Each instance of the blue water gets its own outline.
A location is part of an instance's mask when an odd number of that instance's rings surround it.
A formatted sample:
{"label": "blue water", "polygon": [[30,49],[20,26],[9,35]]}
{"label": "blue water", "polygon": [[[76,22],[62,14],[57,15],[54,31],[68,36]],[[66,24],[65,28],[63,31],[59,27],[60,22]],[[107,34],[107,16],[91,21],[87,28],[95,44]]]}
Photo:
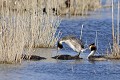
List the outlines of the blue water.
{"label": "blue water", "polygon": [[[62,33],[62,37],[65,36],[70,35],[74,35],[79,38],[80,37],[80,33],[82,25],[82,24],[84,25],[82,39],[86,45],[88,45],[92,43],[95,43],[96,33],[97,30],[97,40],[98,44],[97,48],[98,46],[98,51],[101,53],[105,53],[106,49],[109,48],[109,43],[112,44],[112,34],[111,30],[112,31],[111,27],[112,23],[111,17],[111,13],[110,10],[112,9],[105,9],[107,10],[103,10],[97,11],[90,16],[84,17],[80,17],[68,19],[62,20],[61,24],[59,28],[59,31],[60,29]],[[115,17],[115,21],[116,23],[116,19]]]}
{"label": "blue water", "polygon": [[[53,56],[58,53],[57,52],[56,49],[35,49],[34,54],[35,54],[46,57],[47,58],[46,60],[36,61],[24,61],[20,64],[12,64],[14,65],[6,64],[0,64],[0,80],[119,80],[120,78],[120,61],[118,60],[97,61],[93,62],[88,61],[87,58],[88,52],[81,54],[81,57],[83,57],[83,60],[67,60],[69,61],[63,60],[55,60],[51,58]],[[111,36],[111,9],[102,9],[92,13],[92,15],[85,17],[76,17],[66,18],[68,17],[63,18],[59,28],[57,29],[62,31],[62,35],[61,37],[68,35],[74,35],[77,37],[81,36],[80,35],[80,31],[82,23],[84,26],[83,30],[83,34],[82,38],[84,42],[88,45],[91,43],[95,42],[95,32],[98,31],[98,51],[100,54],[104,54],[105,53],[107,48],[109,48],[109,43],[113,44],[112,43]],[[73,55],[78,54],[72,50],[66,45],[64,43],[65,48],[63,50],[59,51],[59,54],[69,54]],[[115,13],[115,18],[116,16],[117,10]],[[115,23],[116,23],[116,18],[114,19]]]}
{"label": "blue water", "polygon": [[119,80],[120,78],[120,61],[111,61],[95,62],[88,62],[87,60],[83,60],[81,61],[59,61],[49,62],[41,61],[31,62],[33,61],[23,62],[20,66],[19,64],[15,65],[0,65],[0,80]]}

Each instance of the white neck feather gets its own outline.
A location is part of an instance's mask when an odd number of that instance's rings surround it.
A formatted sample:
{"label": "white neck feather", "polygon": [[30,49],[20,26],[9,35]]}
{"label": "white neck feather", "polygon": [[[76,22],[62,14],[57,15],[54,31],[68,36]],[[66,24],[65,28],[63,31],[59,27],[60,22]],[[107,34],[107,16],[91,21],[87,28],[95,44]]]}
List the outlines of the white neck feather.
{"label": "white neck feather", "polygon": [[89,59],[90,56],[94,56],[95,52],[94,49],[93,52],[92,50],[88,56]]}

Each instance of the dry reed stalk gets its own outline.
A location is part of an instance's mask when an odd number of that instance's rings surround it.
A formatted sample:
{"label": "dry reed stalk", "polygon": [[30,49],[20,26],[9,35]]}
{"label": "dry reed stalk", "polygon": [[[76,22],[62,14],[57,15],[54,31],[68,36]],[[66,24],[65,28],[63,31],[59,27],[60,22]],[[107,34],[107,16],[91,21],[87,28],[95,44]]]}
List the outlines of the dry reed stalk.
{"label": "dry reed stalk", "polygon": [[119,0],[118,2],[118,11],[117,15],[118,13],[117,18],[117,43],[119,46]]}
{"label": "dry reed stalk", "polygon": [[112,1],[112,34],[113,44],[114,46],[115,40],[114,37],[115,39],[114,27],[114,4],[113,0]]}

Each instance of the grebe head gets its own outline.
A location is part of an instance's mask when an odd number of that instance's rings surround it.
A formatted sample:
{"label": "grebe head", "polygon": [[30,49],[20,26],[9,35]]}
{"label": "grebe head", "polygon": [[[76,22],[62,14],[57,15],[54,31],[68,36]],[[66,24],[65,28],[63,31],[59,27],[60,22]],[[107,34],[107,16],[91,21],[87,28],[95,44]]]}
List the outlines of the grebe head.
{"label": "grebe head", "polygon": [[95,43],[93,43],[89,45],[89,48],[91,52],[90,53],[88,56],[88,60],[89,59],[94,56],[95,53],[97,49],[95,45]]}
{"label": "grebe head", "polygon": [[101,55],[97,56],[94,55],[97,49],[97,46],[96,48],[95,43],[93,43],[89,45],[89,49],[91,50],[90,54],[88,55],[88,59],[92,61],[97,61],[106,60],[108,59],[104,58],[106,57]]}
{"label": "grebe head", "polygon": [[63,47],[62,42],[61,44],[59,40],[57,43],[57,49],[62,49]]}
{"label": "grebe head", "polygon": [[89,45],[89,49],[92,51],[96,51],[97,50],[97,46],[96,48],[95,43],[93,43]]}

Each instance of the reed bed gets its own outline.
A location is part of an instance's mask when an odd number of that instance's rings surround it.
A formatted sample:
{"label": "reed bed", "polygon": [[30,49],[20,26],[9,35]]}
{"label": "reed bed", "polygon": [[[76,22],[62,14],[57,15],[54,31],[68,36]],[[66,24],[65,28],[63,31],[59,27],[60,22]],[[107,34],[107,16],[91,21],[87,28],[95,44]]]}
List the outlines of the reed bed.
{"label": "reed bed", "polygon": [[[51,14],[53,12],[57,15],[68,15],[66,14],[75,15],[86,15],[90,14],[87,12],[91,11],[95,11],[97,9],[102,7],[100,0],[37,0],[37,6],[43,10],[43,8],[45,12],[46,10],[46,12]],[[27,10],[28,6],[28,5],[24,5],[28,2],[25,0],[11,0],[9,1],[12,9],[15,10],[17,9],[15,8],[19,9],[16,7],[16,3],[20,2],[18,3],[20,3],[19,6],[24,7],[24,10]],[[29,6],[32,6],[32,3],[36,3],[34,1],[30,0],[28,0],[29,4],[30,4]],[[0,2],[0,6],[2,4],[1,0]],[[1,11],[1,7],[0,9]],[[4,6],[5,8],[5,5]]]}
{"label": "reed bed", "polygon": [[[47,9],[47,14],[43,14],[43,8],[42,1],[38,3],[41,3],[41,6],[37,7],[39,6],[37,6],[38,4],[37,0],[35,1],[37,2],[33,1],[32,3],[30,8],[29,8],[32,12],[32,13],[30,12],[26,14],[31,19],[27,20],[30,22],[30,27],[29,25],[28,30],[26,34],[28,35],[28,38],[25,40],[29,40],[26,45],[33,47],[43,47],[41,48],[46,47],[53,47],[55,46],[55,42],[57,41],[59,35],[55,36],[57,29],[60,24],[61,19],[60,21],[59,16],[53,16],[53,15],[50,9],[48,11]],[[46,7],[50,8],[52,6],[50,5]]]}
{"label": "reed bed", "polygon": [[73,15],[79,15],[83,16],[84,15],[88,15],[89,13],[87,12],[92,11],[94,11],[99,8],[101,8],[101,4],[100,0],[58,0],[59,4],[58,10],[58,14],[63,15],[68,15],[66,14]]}
{"label": "reed bed", "polygon": [[[60,34],[56,35],[56,32],[61,20],[60,21],[59,16],[53,16],[53,14],[48,10],[47,14],[43,14],[43,5],[37,5],[41,3],[41,4],[44,2],[41,0],[0,0],[0,37],[0,44],[1,42],[0,49],[0,62],[3,63],[14,63],[21,62],[23,53],[24,54],[31,54],[32,52],[32,48],[39,47],[54,47],[57,40],[58,40]],[[26,46],[29,49],[28,52],[24,53],[24,50]],[[47,6],[50,7],[51,5]]]}
{"label": "reed bed", "polygon": [[[0,62],[3,63],[12,63],[21,62],[21,56],[23,51],[24,43],[24,36],[25,38],[24,31],[24,26],[21,16],[19,14],[15,14],[13,11],[9,10],[7,9],[9,8],[3,8],[2,6],[2,10],[1,15],[2,15],[0,21],[0,26],[1,30],[0,31],[1,31],[0,38]],[[7,0],[6,3],[6,7],[10,7],[7,4]]]}
{"label": "reed bed", "polygon": [[[120,40],[119,37],[120,39],[119,30],[119,5],[120,7],[119,2],[118,0],[118,7],[117,20],[117,26],[114,26],[114,0],[112,0],[112,33],[113,45],[111,46],[110,44],[111,48],[111,49],[110,53],[112,54],[108,54],[107,57],[111,59],[120,59],[120,51],[119,40]],[[116,27],[117,30],[115,30]]]}

